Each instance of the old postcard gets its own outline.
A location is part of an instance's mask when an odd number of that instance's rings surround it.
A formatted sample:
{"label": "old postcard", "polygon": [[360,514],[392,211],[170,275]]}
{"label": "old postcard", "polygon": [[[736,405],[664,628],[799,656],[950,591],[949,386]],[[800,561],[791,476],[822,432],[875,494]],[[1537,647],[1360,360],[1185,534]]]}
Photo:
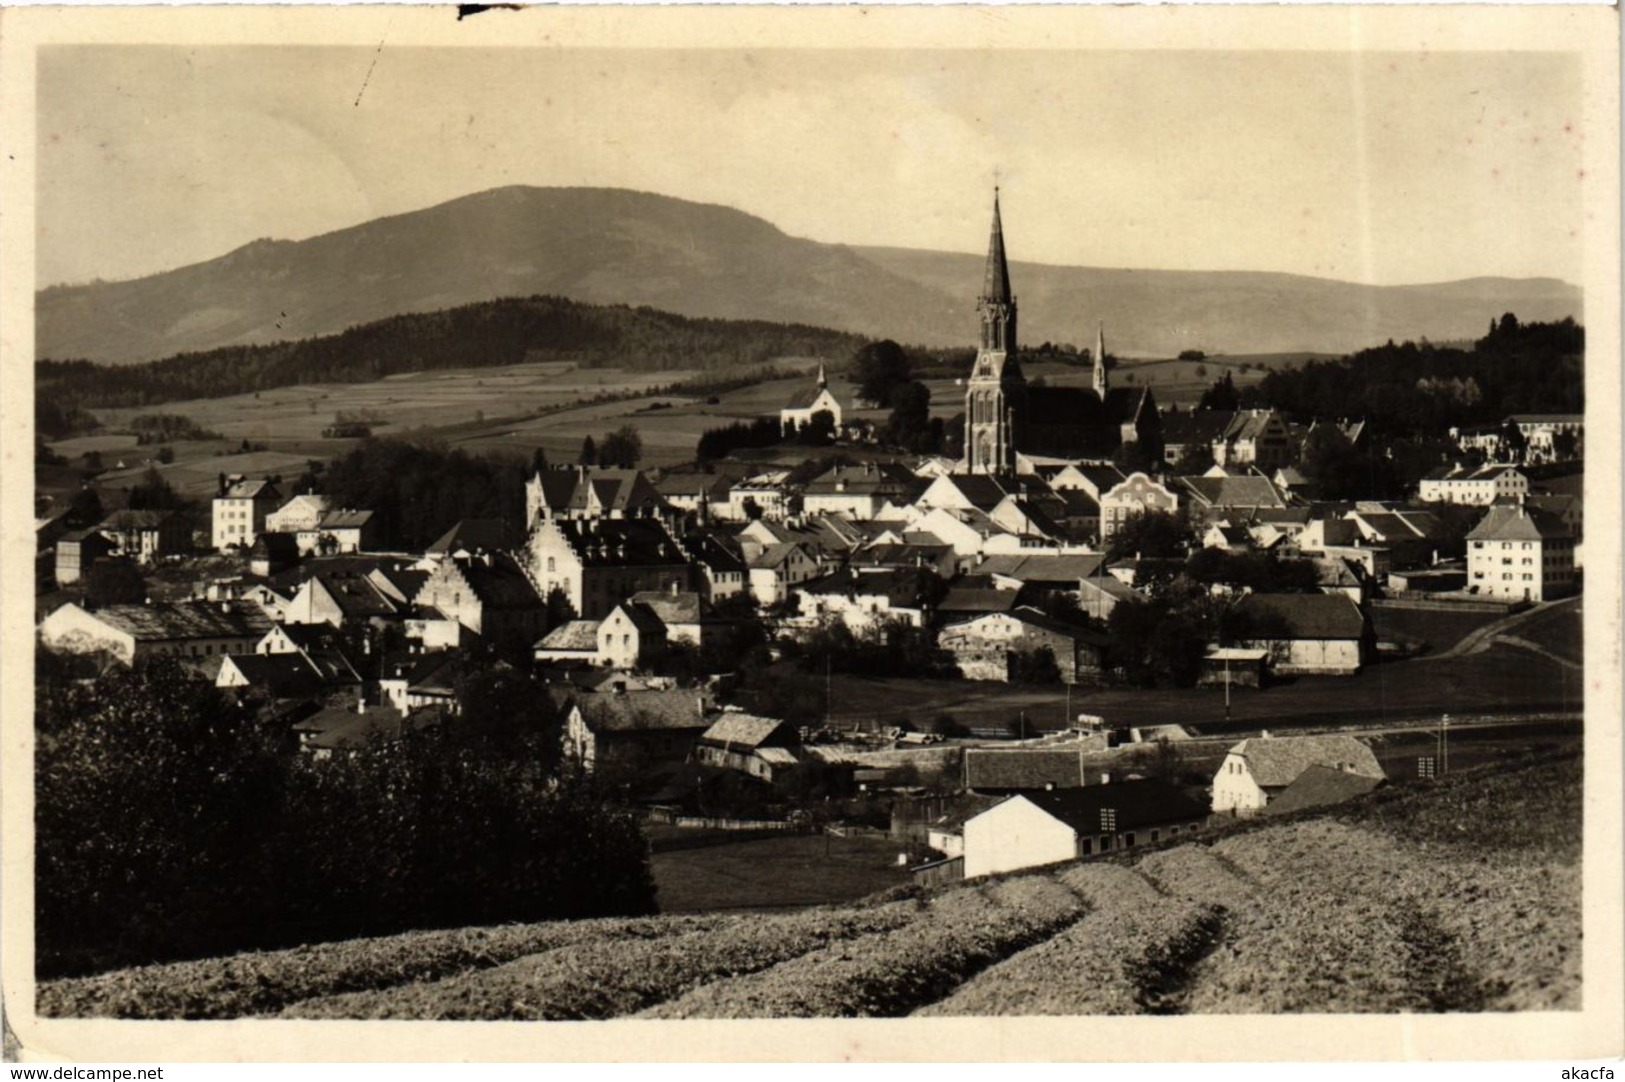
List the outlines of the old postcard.
{"label": "old postcard", "polygon": [[1618,14],[1610,8],[440,8],[29,9],[0,12],[4,501],[4,1009],[12,1055],[28,1060],[1433,1060],[1619,1056],[1622,1052]]}

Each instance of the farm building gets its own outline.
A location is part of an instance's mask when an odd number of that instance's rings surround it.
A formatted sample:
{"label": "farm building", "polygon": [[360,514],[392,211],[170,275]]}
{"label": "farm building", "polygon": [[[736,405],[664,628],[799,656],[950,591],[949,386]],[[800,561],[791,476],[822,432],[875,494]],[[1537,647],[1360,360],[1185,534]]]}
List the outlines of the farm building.
{"label": "farm building", "polygon": [[272,624],[256,604],[237,602],[187,601],[136,605],[111,605],[89,610],[71,602],[52,612],[40,625],[41,642],[49,649],[60,652],[81,653],[105,650],[129,666],[150,656],[168,655],[195,658],[250,654]]}
{"label": "farm building", "polygon": [[712,725],[705,712],[707,702],[702,694],[682,689],[646,689],[604,693],[582,693],[569,698],[563,734],[565,753],[588,770],[613,760],[634,766],[656,761],[682,761],[689,757],[699,739]]}
{"label": "farm building", "polygon": [[1304,770],[1294,782],[1268,803],[1264,810],[1267,815],[1287,814],[1296,810],[1334,805],[1363,795],[1384,784],[1384,779],[1316,764]]}
{"label": "farm building", "polygon": [[58,585],[65,586],[80,581],[96,561],[111,555],[114,543],[96,529],[69,532],[58,539],[55,550],[55,578]]}
{"label": "farm building", "polygon": [[1370,626],[1359,606],[1344,593],[1320,594],[1251,594],[1238,604],[1238,610],[1272,628],[1265,638],[1246,643],[1246,647],[1269,650],[1273,672],[1284,674],[1353,675],[1360,670],[1371,636]]}
{"label": "farm building", "polygon": [[1213,649],[1203,658],[1199,686],[1223,686],[1227,684],[1255,688],[1263,687],[1269,654],[1265,649],[1229,647]]}
{"label": "farm building", "polygon": [[764,780],[771,780],[775,768],[759,754],[766,749],[795,747],[800,741],[795,725],[778,719],[765,718],[734,710],[725,710],[700,736],[695,758],[702,764],[739,771]]}
{"label": "farm building", "polygon": [[1056,661],[1062,683],[1078,683],[1098,679],[1103,669],[1107,637],[1055,620],[1035,608],[1019,607],[1005,613],[996,612],[948,624],[940,630],[938,646],[952,653],[965,679],[1009,682],[1016,654],[1048,649]]}
{"label": "farm building", "polygon": [[1221,763],[1212,786],[1212,809],[1215,813],[1248,817],[1261,811],[1312,767],[1322,767],[1379,781],[1385,778],[1383,770],[1368,746],[1354,737],[1336,734],[1250,738],[1234,745]]}
{"label": "farm building", "polygon": [[964,875],[970,877],[1007,872],[1150,844],[1200,831],[1207,819],[1207,811],[1178,788],[1157,780],[1135,780],[1097,786],[1051,791],[1036,791],[1012,796],[988,810],[966,820],[963,827]]}
{"label": "farm building", "polygon": [[801,617],[816,621],[827,617],[839,620],[855,633],[889,622],[899,621],[913,627],[923,627],[926,620],[925,600],[920,571],[912,569],[861,573],[848,568],[833,574],[799,584],[794,590]]}
{"label": "farm building", "polygon": [[1103,732],[1061,747],[1035,748],[998,748],[968,747],[963,752],[964,787],[977,793],[1001,795],[1038,790],[1072,788],[1101,783],[1102,779],[1089,765],[1089,756],[1107,750],[1108,738]]}

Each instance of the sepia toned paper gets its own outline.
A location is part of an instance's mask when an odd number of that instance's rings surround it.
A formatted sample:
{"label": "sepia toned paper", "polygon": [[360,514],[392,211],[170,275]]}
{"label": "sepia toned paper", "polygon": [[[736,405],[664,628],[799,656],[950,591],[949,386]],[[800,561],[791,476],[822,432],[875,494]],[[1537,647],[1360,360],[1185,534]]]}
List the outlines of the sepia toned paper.
{"label": "sepia toned paper", "polygon": [[[1621,860],[1619,146],[1617,12],[1601,7],[1461,7],[523,8],[458,19],[455,8],[253,8],[9,9],[0,15],[0,373],[3,653],[0,663],[0,756],[3,760],[3,988],[6,1020],[24,1060],[234,1060],[1263,1061],[1584,1058],[1625,1054]],[[1567,274],[1583,289],[1587,347],[1587,485],[1584,1008],[1573,1012],[1426,1016],[1224,1016],[591,1023],[136,1022],[36,1018],[33,1011],[31,486],[34,290],[58,281],[141,275],[241,245],[240,220],[272,208],[313,231],[410,209],[499,184],[572,184],[566,164],[537,180],[472,111],[463,131],[406,122],[462,94],[518,117],[577,110],[595,126],[560,145],[603,144],[578,183],[609,176],[646,190],[727,203],[774,184],[775,164],[746,157],[738,132],[756,130],[773,153],[789,153],[786,134],[766,127],[793,114],[812,118],[791,133],[806,175],[792,195],[738,204],[798,233],[829,241],[969,248],[986,226],[955,217],[967,200],[981,214],[994,178],[1031,190],[1035,235],[1098,234],[1096,248],[1035,240],[1019,258],[1090,265],[1187,266],[1286,271],[1383,284],[1451,279],[1481,252],[1481,274]],[[1035,157],[1017,135],[1051,109],[1086,110],[1077,96],[1015,100],[999,92],[1030,66],[1060,71],[1109,54],[1117,73],[1218,56],[1233,64],[1236,87],[1261,80],[1283,102],[1306,92],[1309,67],[1349,72],[1356,103],[1434,80],[1514,80],[1537,64],[1558,64],[1572,76],[1561,102],[1531,95],[1530,109],[1572,108],[1577,131],[1573,174],[1527,173],[1515,144],[1497,144],[1506,159],[1471,177],[1427,166],[1446,147],[1415,144],[1403,155],[1365,126],[1428,118],[1361,112],[1346,138],[1371,140],[1358,174],[1337,176],[1309,145],[1272,160],[1239,147],[1235,158],[1189,159],[1186,142],[1142,143],[1132,160],[1109,145],[1057,145]],[[304,126],[290,104],[312,88],[266,81],[263,111],[230,113],[175,147],[174,182],[251,184],[231,155],[262,136],[305,148],[287,170],[231,200],[199,194],[194,228],[161,217],[150,191],[111,193],[121,209],[84,206],[86,224],[68,245],[42,242],[43,207],[55,207],[54,228],[75,228],[60,193],[95,190],[97,148],[164,127],[166,114],[108,111],[105,130],[49,130],[53,103],[40,98],[41,72],[67,50],[87,50],[141,78],[143,50],[174,50],[223,70],[297,52],[326,73],[337,50],[352,73],[330,127]],[[1289,227],[1274,237],[1228,233],[1225,206],[1285,177],[1301,178],[1305,208],[1338,222],[1321,257]],[[1429,207],[1469,207],[1503,179],[1522,186],[1515,220],[1496,209],[1480,234],[1435,235]],[[1206,112],[1236,122],[1217,102],[1101,102],[1127,139],[1139,116],[1200,126]],[[1130,229],[1109,202],[1162,175],[1190,201],[1139,208]],[[382,144],[342,121],[372,95],[402,120]],[[581,76],[572,96],[541,95],[522,75],[528,66],[568,65]],[[689,156],[640,155],[640,140],[668,122],[694,132]],[[909,152],[864,157],[874,126],[841,117],[879,110]],[[71,169],[49,174],[39,149],[61,139],[83,146]],[[837,236],[846,200],[861,202],[869,235]],[[773,64],[752,75],[751,57],[795,53],[799,82]],[[593,70],[596,55],[647,75],[627,83]],[[1546,232],[1553,262],[1520,262],[1519,251]],[[1000,112],[984,119],[974,109],[977,84]],[[119,214],[148,222],[147,231],[116,229]],[[890,193],[856,201],[841,185]],[[395,59],[426,82],[394,77]],[[896,222],[912,212],[925,223],[912,232]],[[1111,94],[1110,79],[1088,83],[1089,94]],[[759,107],[786,94],[796,109]],[[734,128],[708,138],[708,122]]]}

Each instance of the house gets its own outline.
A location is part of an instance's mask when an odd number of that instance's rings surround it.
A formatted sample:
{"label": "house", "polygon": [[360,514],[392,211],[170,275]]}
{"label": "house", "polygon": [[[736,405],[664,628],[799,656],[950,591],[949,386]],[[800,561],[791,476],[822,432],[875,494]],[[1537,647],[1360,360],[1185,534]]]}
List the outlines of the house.
{"label": "house", "polygon": [[1584,414],[1515,414],[1507,418],[1508,423],[1516,425],[1525,439],[1528,461],[1546,462],[1583,457]]}
{"label": "house", "polygon": [[1078,591],[1078,604],[1081,611],[1097,619],[1107,619],[1117,604],[1136,599],[1140,596],[1132,586],[1113,575],[1108,575],[1081,580]]}
{"label": "house", "polygon": [[963,581],[950,588],[937,608],[938,615],[942,620],[951,621],[994,613],[1009,613],[1020,604],[1020,590],[997,588],[990,585],[972,585]]}
{"label": "house", "polygon": [[81,580],[95,562],[112,555],[114,543],[97,529],[72,531],[57,539],[55,551],[55,580],[59,586],[67,586]]}
{"label": "house", "polygon": [[400,742],[408,734],[432,727],[440,722],[440,711],[430,708],[404,714],[385,710],[369,710],[363,702],[352,705],[328,707],[294,724],[291,729],[298,737],[301,750],[318,760],[359,752],[370,746]]}
{"label": "house", "polygon": [[789,597],[794,587],[815,577],[820,571],[820,564],[800,543],[787,542],[770,545],[747,563],[747,580],[750,593],[759,604],[766,605],[773,604]]}
{"label": "house", "polygon": [[275,699],[312,699],[334,694],[343,694],[352,702],[362,693],[363,685],[359,678],[343,681],[332,681],[302,653],[253,653],[222,658],[214,686],[224,689],[243,689],[255,691]]}
{"label": "house", "polygon": [[301,531],[314,530],[329,506],[327,496],[311,493],[295,495],[280,507],[266,516],[264,528],[267,532],[295,535]]}
{"label": "house", "polygon": [[764,760],[759,753],[768,748],[785,749],[795,747],[799,742],[797,728],[788,721],[766,718],[726,708],[700,736],[695,752],[696,761],[706,765],[739,771],[766,781],[772,780],[776,767],[770,760]]}
{"label": "house", "polygon": [[254,604],[239,602],[184,601],[180,602],[101,606],[92,611],[72,601],[51,613],[40,624],[40,641],[49,650],[71,653],[86,653],[104,650],[129,666],[154,655],[196,658],[249,654],[271,626],[271,620]]}
{"label": "house", "polygon": [[1007,612],[993,613],[949,623],[939,633],[938,646],[952,653],[965,679],[1007,682],[1011,679],[1011,668],[1016,654],[1048,649],[1054,658],[1063,683],[1071,684],[1098,679],[1103,669],[1107,637],[1055,620],[1034,607],[1017,607]]}
{"label": "house", "polygon": [[381,668],[379,687],[381,703],[403,716],[424,708],[433,708],[438,712],[453,715],[459,711],[457,688],[464,672],[463,655],[456,651],[445,650],[400,656],[385,660]]}
{"label": "house", "polygon": [[772,470],[756,474],[734,484],[729,491],[727,504],[723,507],[712,508],[712,513],[717,517],[736,522],[760,520],[774,521],[783,519],[788,512],[788,470]]}
{"label": "house", "polygon": [[1512,464],[1488,464],[1470,470],[1456,463],[1433,470],[1420,479],[1417,496],[1421,502],[1481,506],[1487,506],[1500,501],[1515,500],[1529,493],[1528,476]]}
{"label": "house", "polygon": [[831,419],[830,432],[832,436],[842,429],[844,412],[842,406],[828,387],[824,364],[818,366],[816,381],[813,385],[798,390],[780,411],[781,433],[786,436],[794,435],[812,422],[814,415],[821,412],[829,414]]}
{"label": "house", "polygon": [[662,523],[652,518],[618,518],[577,519],[544,517],[535,527],[525,553],[528,575],[543,599],[558,588],[581,619],[603,619],[621,600],[645,589],[664,592],[674,587],[689,590],[691,571],[686,553]]}
{"label": "house", "polygon": [[730,473],[718,471],[714,472],[677,472],[664,474],[655,485],[661,497],[673,509],[705,518],[710,516],[712,509],[726,507],[731,489],[738,478]]}
{"label": "house", "polygon": [[1558,518],[1536,507],[1522,503],[1493,506],[1467,535],[1467,585],[1471,592],[1506,600],[1539,602],[1567,596],[1575,589],[1575,542],[1567,526]]}
{"label": "house", "polygon": [[959,570],[957,557],[950,546],[939,544],[923,544],[897,541],[874,544],[852,555],[848,562],[850,568],[864,574],[879,572],[911,570],[931,572],[945,579],[953,577]]}
{"label": "house", "polygon": [[902,465],[887,463],[866,463],[857,465],[835,465],[806,484],[803,493],[803,509],[807,515],[827,514],[844,516],[857,520],[872,520],[885,505],[907,502],[907,496],[916,483],[916,478]]}
{"label": "house", "polygon": [[405,607],[385,595],[366,573],[356,570],[337,570],[313,574],[298,590],[285,608],[283,615],[285,622],[293,624],[329,624],[334,627],[353,626],[380,620],[388,621],[402,616]]}
{"label": "house", "polygon": [[707,531],[686,536],[682,542],[683,550],[692,562],[697,582],[707,601],[713,604],[743,594],[747,587],[746,579],[748,570],[745,560],[728,541]]}
{"label": "house", "polygon": [[599,663],[600,649],[598,632],[600,621],[592,620],[572,620],[555,627],[536,643],[533,649],[534,660],[545,662],[577,662],[591,665]]}
{"label": "house", "polygon": [[370,510],[338,509],[323,511],[314,526],[300,529],[296,535],[299,552],[304,556],[313,553],[330,554],[362,552],[375,547],[376,526],[374,512]]}
{"label": "house", "polygon": [[1134,471],[1099,497],[1100,515],[1100,538],[1103,545],[1112,537],[1128,518],[1146,511],[1173,513],[1179,509],[1180,498],[1173,490],[1150,478],[1145,472]]}
{"label": "house", "polygon": [[1223,467],[1242,466],[1269,472],[1289,464],[1293,457],[1292,443],[1285,423],[1275,411],[1270,409],[1249,409],[1235,412],[1211,445],[1214,463]]}
{"label": "house", "polygon": [[113,543],[113,555],[129,557],[142,564],[150,564],[162,557],[189,550],[190,532],[185,519],[177,512],[160,510],[132,510],[124,509],[107,516],[96,528]]}
{"label": "house", "polygon": [[704,645],[708,625],[711,625],[709,606],[698,592],[678,590],[674,587],[665,591],[640,591],[628,597],[628,603],[639,606],[656,618],[662,626],[667,643],[681,643],[698,648]]}
{"label": "house", "polygon": [[543,632],[546,603],[518,562],[506,553],[486,554],[465,559],[447,559],[439,562],[413,600],[419,606],[432,608],[488,641],[532,643]]}
{"label": "house", "polygon": [[714,724],[707,714],[707,698],[691,689],[648,689],[575,694],[568,700],[563,735],[565,754],[589,771],[610,762],[639,767],[655,761],[683,761],[689,757],[699,739]]}
{"label": "house", "polygon": [[640,471],[632,469],[559,466],[541,468],[526,484],[526,524],[532,528],[539,519],[616,519],[660,517],[670,514],[671,509],[653,483]]}
{"label": "house", "polygon": [[1260,473],[1175,477],[1173,486],[1198,520],[1205,521],[1216,516],[1227,516],[1239,511],[1249,512],[1287,507],[1290,502],[1289,495],[1280,489],[1265,475]]}
{"label": "house", "polygon": [[950,474],[937,477],[913,501],[914,506],[923,511],[942,509],[953,511],[974,511],[990,512],[1009,496],[1022,493],[1015,479],[994,474],[978,473],[974,474]]}
{"label": "house", "polygon": [[967,878],[1074,860],[1099,853],[1107,853],[1199,833],[1207,821],[1207,810],[1173,786],[1157,780],[1134,780],[1105,785],[1014,795],[987,810],[966,820],[963,829],[964,873]]}
{"label": "house", "polygon": [[597,631],[598,661],[612,668],[627,670],[645,668],[664,655],[667,644],[666,627],[647,606],[627,601],[617,606],[600,623]]}
{"label": "house", "polygon": [[250,548],[259,533],[266,529],[266,519],[282,502],[281,494],[274,484],[266,480],[252,481],[239,477],[230,480],[224,492],[215,498],[212,505],[212,531],[213,545],[219,552],[232,548]]}
{"label": "house", "polygon": [[1254,648],[1229,647],[1212,649],[1204,656],[1198,682],[1199,686],[1242,686],[1256,688],[1262,687],[1265,679],[1265,673],[1270,654],[1269,650]]}
{"label": "house", "polygon": [[296,537],[292,534],[267,531],[258,536],[249,551],[249,567],[252,574],[264,578],[276,575],[296,565],[302,554]]}
{"label": "house", "polygon": [[1238,602],[1238,611],[1267,628],[1258,639],[1241,644],[1249,648],[1270,650],[1272,671],[1282,674],[1353,675],[1360,670],[1372,636],[1369,623],[1359,606],[1343,593],[1287,594],[1254,594]]}
{"label": "house", "polygon": [[912,627],[923,627],[926,622],[926,593],[922,575],[930,574],[916,569],[903,569],[886,572],[860,572],[849,568],[838,572],[802,583],[793,589],[800,615],[807,620],[837,619],[855,634],[889,622],[900,622]]}
{"label": "house", "polygon": [[1214,813],[1247,817],[1259,812],[1295,782],[1309,768],[1317,766],[1381,781],[1386,776],[1369,746],[1353,737],[1339,734],[1325,734],[1288,737],[1266,736],[1243,740],[1230,748],[1216,773],[1212,787],[1212,809]]}

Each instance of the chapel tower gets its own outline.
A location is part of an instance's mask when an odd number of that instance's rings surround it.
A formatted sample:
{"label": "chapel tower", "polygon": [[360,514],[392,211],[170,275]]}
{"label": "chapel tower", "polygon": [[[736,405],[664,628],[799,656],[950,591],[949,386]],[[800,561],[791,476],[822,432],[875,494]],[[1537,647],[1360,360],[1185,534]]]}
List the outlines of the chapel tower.
{"label": "chapel tower", "polygon": [[964,472],[1007,475],[1015,472],[1017,434],[1026,403],[1026,382],[1017,360],[1017,304],[1010,287],[997,188],[982,293],[977,305],[980,316],[980,343],[966,395],[964,456],[961,467]]}

